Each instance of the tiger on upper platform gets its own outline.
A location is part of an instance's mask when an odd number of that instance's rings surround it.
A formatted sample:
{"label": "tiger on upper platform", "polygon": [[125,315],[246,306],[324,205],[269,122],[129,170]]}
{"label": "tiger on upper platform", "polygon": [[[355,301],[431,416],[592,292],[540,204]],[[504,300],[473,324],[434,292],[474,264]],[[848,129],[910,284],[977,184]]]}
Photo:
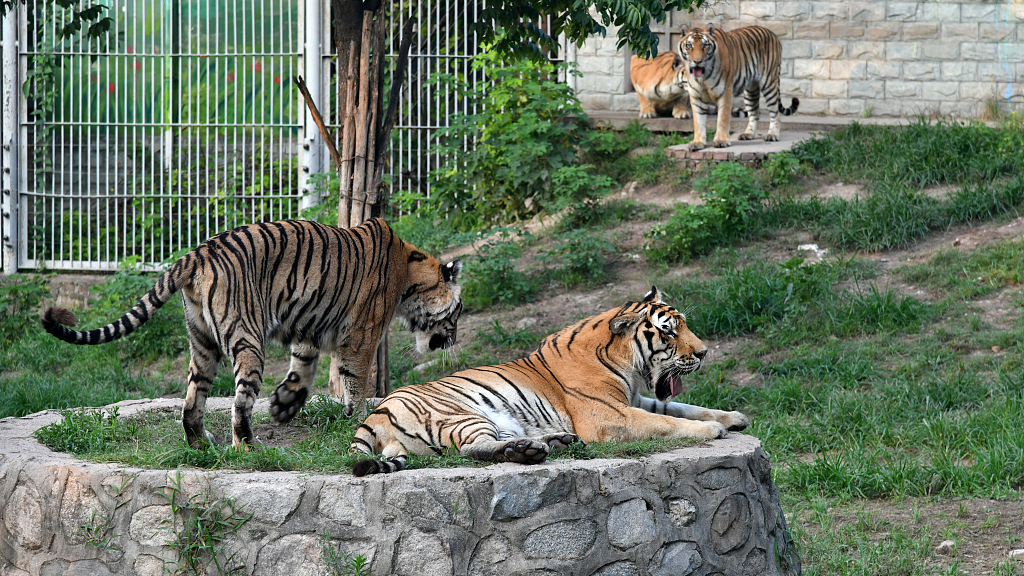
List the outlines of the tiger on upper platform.
{"label": "tiger on upper platform", "polygon": [[717,106],[717,128],[713,143],[716,148],[729,146],[730,117],[726,111],[731,110],[733,97],[742,93],[749,123],[739,140],[755,139],[759,117],[759,104],[762,93],[769,109],[770,121],[766,141],[777,141],[781,130],[777,114],[790,115],[796,111],[800,101],[795,97],[790,108],[784,108],[781,103],[779,87],[782,52],[781,40],[771,31],[761,26],[752,26],[725,32],[709,24],[707,29],[691,28],[679,42],[678,53],[685,61],[687,84],[694,120],[694,139],[690,146],[691,151],[706,148],[706,124],[704,115],[711,113],[711,106]]}

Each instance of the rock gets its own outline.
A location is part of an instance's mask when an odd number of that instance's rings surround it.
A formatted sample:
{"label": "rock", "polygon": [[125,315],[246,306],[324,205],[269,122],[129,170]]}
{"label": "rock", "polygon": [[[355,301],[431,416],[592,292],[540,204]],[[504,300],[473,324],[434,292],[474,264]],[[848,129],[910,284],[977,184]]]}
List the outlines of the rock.
{"label": "rock", "polygon": [[1012,559],[1024,560],[1024,549],[1017,549],[1009,552],[1008,557]]}
{"label": "rock", "polygon": [[518,474],[505,476],[495,479],[493,486],[493,491],[491,519],[496,520],[506,520],[514,518],[525,518],[541,507],[563,500],[569,489],[568,481],[565,476],[559,475],[553,478],[534,475]]}
{"label": "rock", "polygon": [[452,523],[453,519],[452,515],[447,508],[436,499],[431,492],[425,489],[414,489],[410,490],[400,488],[388,493],[386,500],[387,504],[394,509],[399,517],[409,518],[419,521],[425,521],[429,524],[444,525]]}
{"label": "rock", "polygon": [[533,327],[537,324],[537,319],[533,317],[525,317],[516,322],[516,330],[526,330]]}
{"label": "rock", "polygon": [[670,520],[680,528],[689,526],[695,521],[697,514],[697,510],[694,504],[685,499],[675,499],[669,501],[668,505],[669,509],[668,514]]}
{"label": "rock", "polygon": [[697,571],[703,564],[703,559],[695,542],[673,542],[660,549],[653,558],[648,568],[651,576],[687,576]]}
{"label": "rock", "polygon": [[450,554],[443,542],[437,535],[413,529],[402,536],[398,546],[396,561],[393,573],[398,576],[447,576],[453,574],[453,566]]}
{"label": "rock", "polygon": [[935,549],[936,554],[943,555],[952,555],[955,551],[956,547],[956,543],[951,540],[943,540]]}
{"label": "rock", "polygon": [[730,468],[723,467],[721,468],[715,468],[704,472],[697,477],[697,483],[707,490],[720,490],[728,487],[734,484],[743,475],[735,468]]}
{"label": "rock", "polygon": [[275,527],[281,526],[298,506],[303,494],[302,487],[290,482],[284,482],[270,475],[265,475],[267,479],[259,479],[252,475],[227,475],[215,479],[211,484],[217,495],[233,499],[237,510],[244,514],[253,514],[251,521]]}
{"label": "rock", "polygon": [[593,573],[593,576],[639,576],[639,571],[637,567],[633,562],[627,561],[619,561],[604,566],[597,571]]}
{"label": "rock", "polygon": [[501,566],[511,555],[512,551],[508,540],[500,534],[495,534],[484,539],[479,542],[473,554],[468,571],[468,576],[503,576],[509,572]]}
{"label": "rock", "polygon": [[748,554],[742,565],[742,572],[743,576],[757,576],[764,573],[767,563],[767,556],[765,550],[758,548],[753,548]]}
{"label": "rock", "polygon": [[608,537],[611,544],[619,549],[626,549],[652,541],[656,535],[654,511],[648,509],[647,502],[639,497],[631,500],[615,505],[609,514],[607,524]]}
{"label": "rock", "polygon": [[332,572],[324,558],[321,549],[321,542],[317,536],[301,534],[293,534],[283,537],[264,546],[259,552],[255,567],[254,576],[329,576]]}
{"label": "rock", "polygon": [[562,559],[574,559],[582,557],[588,552],[595,542],[597,532],[595,524],[589,520],[568,520],[547,525],[533,531],[526,538],[523,548],[528,557],[535,558]]}
{"label": "rock", "polygon": [[160,558],[155,556],[144,554],[140,554],[136,559],[133,566],[135,576],[163,576],[165,573],[165,562]]}
{"label": "rock", "polygon": [[366,512],[362,486],[357,484],[350,484],[346,482],[326,482],[321,491],[318,512],[322,515],[343,525],[362,527],[366,526]]}
{"label": "rock", "polygon": [[80,545],[86,542],[85,530],[90,527],[97,528],[107,523],[103,508],[98,498],[91,488],[82,485],[74,474],[70,474],[65,484],[59,516],[62,528],[67,542],[72,545]]}
{"label": "rock", "polygon": [[19,546],[31,550],[39,549],[43,542],[42,524],[43,514],[40,495],[32,483],[22,482],[16,488],[4,507],[3,520],[9,534],[13,536]]}
{"label": "rock", "polygon": [[133,514],[129,527],[129,536],[141,545],[159,547],[163,545],[172,538],[171,530],[171,505],[155,505],[142,508]]}
{"label": "rock", "polygon": [[634,159],[640,156],[645,156],[653,154],[657,152],[657,148],[650,146],[641,146],[633,149],[627,153],[627,157]]}
{"label": "rock", "polygon": [[726,497],[717,508],[712,520],[711,528],[713,545],[717,554],[724,554],[741,547],[748,540],[751,530],[751,515],[749,499],[743,493],[735,493]]}

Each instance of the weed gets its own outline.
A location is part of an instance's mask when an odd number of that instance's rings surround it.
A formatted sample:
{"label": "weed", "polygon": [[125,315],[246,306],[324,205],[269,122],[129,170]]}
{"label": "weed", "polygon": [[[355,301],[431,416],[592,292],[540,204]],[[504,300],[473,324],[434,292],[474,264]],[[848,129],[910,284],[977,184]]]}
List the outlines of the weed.
{"label": "weed", "polygon": [[368,576],[372,567],[372,562],[368,561],[365,556],[358,554],[352,554],[337,547],[332,543],[329,530],[321,538],[320,547],[321,555],[331,571],[332,576]]}
{"label": "weed", "polygon": [[43,299],[49,295],[49,278],[42,275],[14,275],[0,277],[0,349],[5,348],[20,338],[29,328],[38,322],[39,307]]}
{"label": "weed", "polygon": [[809,169],[805,166],[792,154],[788,152],[783,152],[770,155],[762,167],[767,173],[767,179],[770,186],[777,189],[791,184],[798,176],[809,174]]}
{"label": "weed", "polygon": [[115,406],[111,411],[83,409],[62,411],[62,421],[44,426],[33,433],[34,437],[53,450],[61,452],[69,452],[75,454],[84,454],[103,451],[113,443],[136,437],[141,427],[137,421],[119,417],[118,410]]}
{"label": "weed", "polygon": [[940,202],[919,192],[904,187],[879,191],[865,198],[846,203],[834,214],[829,226],[820,232],[822,239],[837,247],[875,251],[909,246],[925,236],[930,229],[938,226],[941,220]]}
{"label": "weed", "polygon": [[483,341],[494,346],[510,348],[527,348],[536,346],[540,342],[541,338],[534,334],[527,328],[512,330],[506,330],[499,321],[494,319],[491,326],[481,331],[478,335]]}
{"label": "weed", "polygon": [[236,552],[228,553],[229,537],[237,536],[239,530],[253,515],[245,514],[232,498],[214,497],[208,481],[202,493],[187,496],[182,486],[182,477],[180,469],[168,475],[168,483],[160,487],[157,493],[166,499],[171,509],[171,520],[167,528],[171,535],[165,546],[176,554],[177,566],[173,573],[203,576],[213,569],[218,574],[232,574],[245,568],[235,557]]}
{"label": "weed", "polygon": [[114,507],[105,514],[100,514],[93,510],[88,524],[80,526],[78,535],[82,537],[86,546],[96,547],[100,551],[124,551],[113,543],[114,540],[125,535],[112,533],[114,527],[112,519],[116,510],[129,503],[132,499],[124,497],[125,491],[137,475],[130,476],[122,470],[120,484],[112,487],[113,491]]}

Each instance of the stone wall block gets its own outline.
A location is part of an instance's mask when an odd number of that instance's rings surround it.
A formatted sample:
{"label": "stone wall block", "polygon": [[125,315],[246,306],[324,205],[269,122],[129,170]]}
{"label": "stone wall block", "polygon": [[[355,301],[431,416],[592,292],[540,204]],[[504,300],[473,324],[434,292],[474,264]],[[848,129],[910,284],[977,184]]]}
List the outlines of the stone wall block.
{"label": "stone wall block", "polygon": [[79,482],[79,476],[71,472],[68,477],[64,487],[59,515],[61,525],[66,542],[73,545],[81,545],[86,541],[85,528],[96,523],[102,522],[105,511],[97,495],[88,484],[88,480],[84,479],[85,483]]}
{"label": "stone wall block", "polygon": [[901,34],[902,26],[899,22],[878,22],[866,27],[866,35],[869,40],[877,41],[898,40]]}
{"label": "stone wall block", "polygon": [[821,20],[844,21],[849,19],[850,8],[848,4],[844,2],[825,2],[817,1],[812,3],[812,18],[816,20]]}
{"label": "stone wall block", "polygon": [[886,8],[886,21],[916,21],[921,17],[922,3],[918,3],[888,2]]}
{"label": "stone wall block", "polygon": [[943,22],[941,26],[941,38],[946,41],[952,42],[959,41],[972,41],[977,40],[979,32],[979,23],[974,23]]}
{"label": "stone wall block", "polygon": [[740,16],[756,19],[762,19],[775,17],[776,11],[776,2],[772,1],[745,1],[740,4]]}
{"label": "stone wall block", "polygon": [[[1006,43],[999,46],[999,53],[1004,61],[1016,63],[1024,62],[1024,42],[1016,42],[1012,43]],[[1018,82],[1024,81],[1024,79],[1019,78]]]}
{"label": "stone wall block", "polygon": [[751,24],[756,24],[768,29],[778,36],[782,40],[784,45],[792,37],[793,23],[791,22],[769,21],[758,21]]}
{"label": "stone wall block", "polygon": [[1014,68],[1014,64],[1008,63],[999,64],[991,63],[978,63],[978,80],[985,81],[1012,82],[1019,77],[1024,81],[1024,76],[1020,76],[1020,72]]}
{"label": "stone wall block", "polygon": [[722,555],[742,547],[750,537],[752,525],[751,519],[752,515],[750,499],[743,492],[736,492],[724,498],[715,511],[711,523],[711,536],[714,549],[717,554]]}
{"label": "stone wall block", "polygon": [[960,22],[961,17],[960,6],[959,2],[944,3],[934,2],[924,2],[922,8],[921,21],[951,22],[950,23]]}
{"label": "stone wall block", "polygon": [[646,501],[641,498],[635,498],[614,506],[608,515],[607,528],[609,542],[614,546],[623,550],[651,542],[656,537],[655,515]]}
{"label": "stone wall block", "polygon": [[831,24],[830,35],[832,40],[843,39],[859,39],[865,37],[865,24],[860,22],[842,22],[838,21]]}
{"label": "stone wall block", "polygon": [[950,42],[933,41],[931,42],[922,42],[918,44],[921,46],[921,55],[925,58],[943,61],[959,60],[960,47],[958,43]]}
{"label": "stone wall block", "polygon": [[394,567],[392,573],[398,576],[447,576],[453,574],[453,567],[452,554],[442,539],[437,535],[414,529],[403,534],[398,544]]}
{"label": "stone wall block", "polygon": [[628,93],[626,94],[616,94],[612,95],[612,105],[611,109],[615,111],[629,111],[638,112],[640,108],[638,99],[635,93]]}
{"label": "stone wall block", "polygon": [[780,78],[780,92],[784,95],[791,96],[807,97],[811,95],[811,90],[812,82],[809,80],[797,80],[786,78]]}
{"label": "stone wall block", "polygon": [[906,98],[920,98],[922,89],[921,82],[886,81],[886,97],[899,99]]}
{"label": "stone wall block", "polygon": [[570,489],[570,482],[563,474],[552,477],[545,477],[538,475],[515,474],[501,477],[493,482],[493,497],[491,501],[491,520],[506,520],[514,518],[522,518],[528,516],[543,506],[548,506],[564,500]]}
{"label": "stone wall block", "polygon": [[900,101],[896,100],[891,100],[880,99],[872,101],[866,105],[865,114],[869,111],[871,116],[892,116],[897,117],[902,116],[902,105]]}
{"label": "stone wall block", "polygon": [[360,484],[338,480],[325,482],[320,493],[320,499],[317,509],[318,514],[332,521],[345,526],[361,527],[366,526],[367,521],[366,502],[364,495],[364,486]]}
{"label": "stone wall block", "polygon": [[984,108],[984,103],[959,101],[955,102],[939,102],[939,113],[944,116],[955,116],[961,118],[978,118],[980,110]]}
{"label": "stone wall block", "polygon": [[280,479],[286,476],[290,479],[290,475],[251,474],[232,476],[225,476],[217,478],[212,485],[213,490],[219,495],[233,499],[243,512],[253,514],[253,521],[275,527],[282,525],[297,508],[304,492],[303,486],[290,481],[284,481]]}
{"label": "stone wall block", "polygon": [[144,507],[134,512],[130,521],[128,535],[142,546],[162,547],[171,537],[172,520],[171,515],[171,505],[154,505]]}
{"label": "stone wall block", "polygon": [[890,42],[886,44],[886,58],[890,60],[906,61],[919,60],[922,56],[922,43],[916,42]]}
{"label": "stone wall block", "polygon": [[612,94],[588,93],[579,93],[578,97],[583,108],[587,110],[611,110],[612,106]]}
{"label": "stone wall block", "polygon": [[941,79],[945,81],[953,80],[960,81],[969,81],[977,79],[978,65],[976,62],[961,62],[940,62],[940,69]]}
{"label": "stone wall block", "polygon": [[856,22],[882,22],[885,18],[885,3],[874,1],[868,2],[848,2],[849,8],[849,20]]}
{"label": "stone wall block", "polygon": [[884,81],[853,81],[849,83],[848,94],[849,98],[856,98],[879,99],[884,97]]}
{"label": "stone wall block", "polygon": [[1005,87],[989,82],[979,82],[975,83],[961,83],[959,86],[961,100],[971,100],[982,103],[988,100],[995,99],[1001,99],[1002,92]]}
{"label": "stone wall block", "polygon": [[992,2],[964,2],[961,6],[961,20],[964,22],[996,22],[996,4]]}
{"label": "stone wall block", "polygon": [[1013,24],[1003,23],[994,24],[988,23],[981,23],[979,29],[979,38],[983,40],[995,41],[1008,40],[1013,40],[1015,36],[1015,27]]}
{"label": "stone wall block", "polygon": [[842,42],[822,41],[813,41],[812,45],[814,53],[814,58],[819,59],[829,60],[841,58],[845,57],[846,43]]}
{"label": "stone wall block", "polygon": [[567,520],[558,522],[541,527],[533,531],[526,537],[523,548],[527,556],[531,558],[558,559],[575,559],[583,557],[593,546],[596,540],[597,532],[596,526],[591,520]]}
{"label": "stone wall block", "polygon": [[905,62],[903,65],[903,79],[908,81],[927,80],[937,80],[940,76],[940,64],[937,62]]}
{"label": "stone wall block", "polygon": [[812,13],[811,2],[792,1],[785,1],[776,3],[776,18],[783,20],[797,21],[798,20],[806,20],[810,18]]}
{"label": "stone wall block", "polygon": [[903,32],[902,39],[905,41],[911,41],[927,39],[935,39],[939,37],[939,22],[918,22],[916,23],[908,23],[903,25]]}
{"label": "stone wall block", "polygon": [[848,58],[870,60],[884,59],[885,55],[885,43],[874,41],[872,42],[850,42],[848,46]]}
{"label": "stone wall block", "polygon": [[864,61],[850,60],[835,60],[830,62],[830,76],[832,80],[864,80],[866,77],[866,71],[867,65]]}
{"label": "stone wall block", "polygon": [[922,82],[922,98],[926,100],[937,101],[958,100],[960,82]]}
{"label": "stone wall block", "polygon": [[810,98],[801,98],[800,101],[799,114],[809,115],[827,113],[828,99]]}
{"label": "stone wall block", "polygon": [[639,570],[636,564],[630,561],[618,561],[606,565],[593,572],[592,576],[640,576]]}
{"label": "stone wall block", "polygon": [[290,534],[267,544],[259,551],[255,565],[254,576],[325,576],[330,573],[330,569],[323,558],[320,547],[320,542],[317,536],[304,534]]}
{"label": "stone wall block", "polygon": [[794,64],[793,77],[800,79],[828,79],[830,73],[828,61],[814,60],[795,59]]}
{"label": "stone wall block", "polygon": [[996,44],[990,43],[977,43],[965,42],[961,44],[961,59],[973,61],[995,61],[997,48]]}
{"label": "stone wall block", "polygon": [[3,508],[3,521],[9,535],[13,537],[15,543],[22,548],[29,550],[36,550],[42,547],[44,536],[43,530],[44,512],[41,505],[41,495],[33,482],[21,479]]}
{"label": "stone wall block", "polygon": [[793,30],[793,37],[797,39],[828,39],[830,35],[829,29],[831,24],[827,21],[800,21],[794,23]]}
{"label": "stone wall block", "polygon": [[812,42],[807,40],[790,40],[783,43],[783,58],[811,58],[813,55]]}
{"label": "stone wall block", "polygon": [[703,559],[696,543],[679,541],[668,544],[658,551],[648,567],[651,576],[688,576],[697,572],[703,566]]}
{"label": "stone wall block", "polygon": [[824,80],[814,80],[812,83],[812,96],[816,98],[845,98],[847,90],[847,82],[842,81]]}

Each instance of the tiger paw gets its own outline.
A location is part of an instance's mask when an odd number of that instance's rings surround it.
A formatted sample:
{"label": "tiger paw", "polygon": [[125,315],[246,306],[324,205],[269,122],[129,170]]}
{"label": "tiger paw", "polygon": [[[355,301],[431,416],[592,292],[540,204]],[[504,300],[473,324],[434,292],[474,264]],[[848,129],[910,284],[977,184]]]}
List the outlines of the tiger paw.
{"label": "tiger paw", "polygon": [[739,135],[738,139],[742,141],[753,140],[756,138],[756,134],[744,132]]}
{"label": "tiger paw", "polygon": [[688,150],[692,152],[694,151],[698,151],[707,147],[707,144],[704,142],[699,142],[693,141],[688,146]]}
{"label": "tiger paw", "polygon": [[277,388],[271,395],[269,413],[274,420],[279,423],[285,423],[291,420],[305,404],[308,397],[308,388],[300,388],[296,390],[289,389],[287,380],[281,384]]}
{"label": "tiger paw", "polygon": [[750,426],[750,421],[747,416],[737,411],[730,412],[727,412],[722,416],[716,419],[726,427],[728,431],[740,431],[745,429]]}
{"label": "tiger paw", "polygon": [[778,141],[779,139],[778,135],[769,133],[765,136],[764,140],[767,141]]}
{"label": "tiger paw", "polygon": [[513,462],[523,464],[537,464],[545,461],[552,450],[546,443],[531,439],[520,439],[507,442],[501,455],[504,462]]}
{"label": "tiger paw", "polygon": [[545,442],[549,447],[552,455],[559,452],[575,444],[585,447],[586,445],[576,434],[563,433],[552,434],[541,437],[541,440]]}
{"label": "tiger paw", "polygon": [[728,140],[714,140],[712,145],[716,148],[722,148],[731,146],[731,142]]}

